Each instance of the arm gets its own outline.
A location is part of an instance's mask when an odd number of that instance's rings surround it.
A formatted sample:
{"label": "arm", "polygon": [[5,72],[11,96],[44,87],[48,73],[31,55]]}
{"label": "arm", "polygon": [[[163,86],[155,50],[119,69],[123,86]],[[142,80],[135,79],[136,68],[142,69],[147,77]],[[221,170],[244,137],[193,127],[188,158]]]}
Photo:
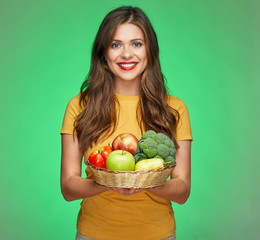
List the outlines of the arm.
{"label": "arm", "polygon": [[79,148],[79,143],[77,137],[69,134],[62,134],[62,148],[61,171],[61,191],[65,200],[67,201],[71,201],[84,198],[93,196],[102,193],[108,189],[95,183],[93,179],[87,179],[81,177],[81,166],[83,155]]}
{"label": "arm", "polygon": [[191,141],[189,140],[178,141],[179,147],[176,152],[176,166],[171,175],[171,180],[166,181],[163,185],[158,187],[147,189],[149,191],[161,197],[172,201],[180,204],[184,204],[188,198],[190,193],[190,189],[191,183],[190,184],[191,166],[191,159],[190,155],[191,149]]}

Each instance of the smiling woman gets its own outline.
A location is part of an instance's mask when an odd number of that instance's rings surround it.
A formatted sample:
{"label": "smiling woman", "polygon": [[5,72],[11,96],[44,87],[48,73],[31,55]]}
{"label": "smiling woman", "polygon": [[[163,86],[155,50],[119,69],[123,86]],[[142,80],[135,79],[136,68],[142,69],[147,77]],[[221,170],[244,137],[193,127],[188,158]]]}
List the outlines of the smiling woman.
{"label": "smiling woman", "polygon": [[[100,26],[93,46],[90,70],[86,80],[81,87],[81,92],[68,103],[61,131],[62,139],[61,190],[64,197],[67,201],[83,199],[77,221],[77,240],[83,239],[118,240],[142,240],[175,239],[176,228],[174,215],[170,200],[183,205],[189,196],[190,188],[190,151],[192,137],[188,112],[185,104],[179,99],[173,96],[167,95],[159,59],[159,49],[156,35],[148,18],[141,9],[130,7],[121,7],[110,12],[104,19]],[[86,164],[90,153],[112,142],[119,135],[123,133],[130,133],[140,139],[143,133],[148,130],[163,133],[174,141],[176,148],[176,166],[169,180],[159,187],[147,189],[109,188],[96,184],[88,167],[86,168],[87,178],[81,178],[81,165],[83,157]]]}
{"label": "smiling woman", "polygon": [[[135,25],[129,23],[125,23],[118,26],[111,45],[106,52],[105,57],[108,66],[110,70],[113,74],[116,82],[116,87],[115,92],[129,93],[129,85],[131,85],[133,90],[133,95],[138,95],[139,91],[141,77],[147,65],[147,59],[146,48],[144,39],[144,35],[141,29]],[[128,81],[127,83],[124,81]],[[133,86],[135,86],[135,90]]]}

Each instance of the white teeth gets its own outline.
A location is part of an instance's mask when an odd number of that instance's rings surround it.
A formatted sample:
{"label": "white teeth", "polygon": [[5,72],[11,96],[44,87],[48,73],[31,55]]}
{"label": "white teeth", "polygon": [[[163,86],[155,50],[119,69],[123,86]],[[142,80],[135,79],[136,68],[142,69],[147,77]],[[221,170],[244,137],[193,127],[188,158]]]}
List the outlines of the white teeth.
{"label": "white teeth", "polygon": [[133,64],[119,64],[120,66],[128,68],[133,66],[137,64],[135,63]]}

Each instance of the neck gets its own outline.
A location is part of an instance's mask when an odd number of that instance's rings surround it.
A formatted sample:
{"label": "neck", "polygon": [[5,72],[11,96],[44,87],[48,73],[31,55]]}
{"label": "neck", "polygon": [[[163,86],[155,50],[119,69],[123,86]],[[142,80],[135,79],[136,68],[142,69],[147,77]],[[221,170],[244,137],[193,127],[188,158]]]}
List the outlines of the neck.
{"label": "neck", "polygon": [[116,82],[115,93],[126,95],[139,95],[140,91],[140,81],[123,81],[118,81]]}

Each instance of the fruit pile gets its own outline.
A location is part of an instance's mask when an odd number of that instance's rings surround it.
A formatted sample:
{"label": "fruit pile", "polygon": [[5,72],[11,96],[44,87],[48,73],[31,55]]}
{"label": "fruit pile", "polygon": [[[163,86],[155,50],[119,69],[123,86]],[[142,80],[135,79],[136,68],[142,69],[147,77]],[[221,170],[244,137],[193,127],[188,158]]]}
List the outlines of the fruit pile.
{"label": "fruit pile", "polygon": [[103,168],[111,170],[128,171],[145,171],[162,168],[165,166],[167,166],[175,164],[175,156],[176,150],[173,141],[169,137],[162,133],[157,133],[153,130],[149,130],[144,133],[139,141],[133,134],[129,133],[123,133],[117,136],[113,141],[111,146],[105,146],[91,153],[89,157],[89,162],[96,167]]}

